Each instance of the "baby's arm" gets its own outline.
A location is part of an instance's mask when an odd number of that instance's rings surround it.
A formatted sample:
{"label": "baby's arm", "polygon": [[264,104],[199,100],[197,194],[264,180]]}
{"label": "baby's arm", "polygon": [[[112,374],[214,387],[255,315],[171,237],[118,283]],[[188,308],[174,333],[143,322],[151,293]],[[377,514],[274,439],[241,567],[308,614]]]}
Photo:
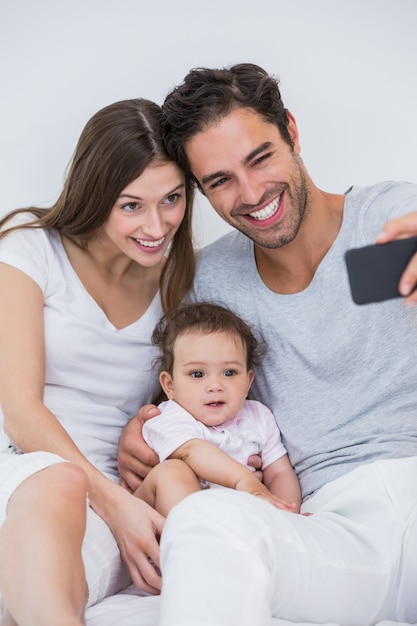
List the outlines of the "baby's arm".
{"label": "baby's arm", "polygon": [[293,511],[299,513],[302,499],[299,481],[295,472],[289,460],[288,453],[281,457],[272,463],[263,470],[263,481],[271,493],[276,497],[295,504]]}
{"label": "baby's arm", "polygon": [[297,505],[299,509],[298,501],[287,502],[272,494],[266,486],[245,466],[231,457],[213,443],[199,439],[191,439],[175,450],[169,458],[179,459],[187,463],[200,479],[234,489],[245,491],[254,495],[264,498],[278,508],[291,511],[295,510]]}

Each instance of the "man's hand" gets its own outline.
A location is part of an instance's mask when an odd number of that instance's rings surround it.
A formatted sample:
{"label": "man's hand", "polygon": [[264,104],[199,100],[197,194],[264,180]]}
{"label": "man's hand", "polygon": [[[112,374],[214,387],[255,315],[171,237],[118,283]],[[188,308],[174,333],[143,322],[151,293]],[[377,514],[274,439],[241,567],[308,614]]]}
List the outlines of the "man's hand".
{"label": "man's hand", "polygon": [[138,414],[127,423],[123,430],[119,441],[118,460],[118,470],[121,478],[120,483],[127,490],[132,493],[136,490],[144,478],[155,465],[159,462],[159,458],[151,448],[147,445],[142,436],[142,429],[144,422],[160,413],[159,409],[154,405],[145,405],[139,410]]}
{"label": "man's hand", "polygon": [[260,455],[254,455],[250,456],[247,463],[249,467],[253,467],[255,471],[254,471],[253,475],[260,481],[262,482],[263,480],[263,474],[261,470],[262,466],[262,459]]}
{"label": "man's hand", "polygon": [[[412,237],[417,235],[417,212],[412,212],[398,218],[391,220],[385,224],[382,230],[379,234],[376,240],[377,243],[386,243],[393,240],[406,237]],[[399,291],[405,298],[404,302],[408,306],[417,305],[417,290],[413,289],[417,282],[417,253],[411,259],[406,268],[402,276],[398,287]]]}

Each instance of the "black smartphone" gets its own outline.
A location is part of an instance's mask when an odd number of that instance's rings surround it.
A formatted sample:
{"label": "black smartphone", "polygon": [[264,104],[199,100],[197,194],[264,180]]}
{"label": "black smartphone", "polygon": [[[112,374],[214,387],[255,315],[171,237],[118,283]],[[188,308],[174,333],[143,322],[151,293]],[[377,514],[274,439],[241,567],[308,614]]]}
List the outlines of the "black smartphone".
{"label": "black smartphone", "polygon": [[348,250],[345,254],[345,258],[353,301],[357,304],[364,304],[382,301],[402,296],[398,291],[399,280],[413,254],[417,253],[417,237],[405,238],[382,244],[377,244]]}

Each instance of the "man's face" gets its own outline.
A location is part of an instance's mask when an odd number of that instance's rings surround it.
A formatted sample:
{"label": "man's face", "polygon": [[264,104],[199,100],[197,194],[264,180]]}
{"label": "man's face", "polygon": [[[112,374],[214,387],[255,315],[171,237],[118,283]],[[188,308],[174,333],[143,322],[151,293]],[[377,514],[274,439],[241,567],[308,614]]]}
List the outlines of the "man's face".
{"label": "man's face", "polygon": [[185,143],[185,150],[193,173],[200,185],[202,190],[218,214],[228,223],[246,235],[259,245],[266,248],[278,248],[292,241],[297,233],[306,211],[309,207],[309,192],[305,169],[299,156],[298,133],[294,119],[290,116],[289,130],[293,143],[293,148],[283,140],[277,126],[267,122],[252,109],[238,108],[216,123],[195,135]]}

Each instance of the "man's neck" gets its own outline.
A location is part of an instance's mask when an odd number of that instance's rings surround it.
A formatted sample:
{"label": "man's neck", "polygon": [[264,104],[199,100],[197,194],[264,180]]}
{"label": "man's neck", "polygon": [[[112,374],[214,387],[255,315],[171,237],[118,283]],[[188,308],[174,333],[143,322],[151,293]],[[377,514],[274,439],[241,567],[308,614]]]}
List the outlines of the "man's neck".
{"label": "man's neck", "polygon": [[255,257],[259,274],[261,278],[268,288],[277,293],[290,294],[302,291],[310,284],[320,263],[332,245],[340,230],[343,218],[344,196],[326,193],[315,188],[312,208],[304,219],[296,236],[293,241],[279,248],[271,249],[263,248],[255,244]]}

